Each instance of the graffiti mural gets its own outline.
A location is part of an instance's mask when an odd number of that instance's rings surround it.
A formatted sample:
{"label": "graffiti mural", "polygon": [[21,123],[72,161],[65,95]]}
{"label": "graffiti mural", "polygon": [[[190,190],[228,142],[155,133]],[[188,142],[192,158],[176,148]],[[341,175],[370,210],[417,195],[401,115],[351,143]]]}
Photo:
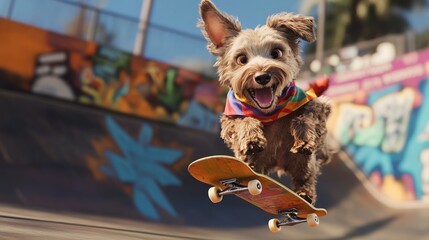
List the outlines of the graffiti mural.
{"label": "graffiti mural", "polygon": [[74,92],[72,88],[67,81],[69,71],[68,56],[66,52],[53,52],[55,53],[50,53],[39,55],[36,60],[36,65],[34,75],[34,79],[31,91],[34,93],[53,96],[67,100],[75,101],[75,96]]}
{"label": "graffiti mural", "polygon": [[[143,59],[126,52],[50,32],[4,19],[0,19],[0,35],[11,37],[0,41],[0,50],[6,55],[0,58],[0,73],[7,72],[0,80],[2,86],[21,90],[99,107],[141,117],[174,123],[211,132],[218,130],[218,124],[219,113],[223,106],[225,90],[218,85],[216,80],[207,78],[191,71],[155,61]],[[204,114],[198,119],[210,119],[199,124],[186,120],[196,114]],[[26,82],[15,81],[6,77],[17,75]],[[28,38],[33,42],[30,46],[27,42]],[[13,54],[13,58],[4,57]]]}
{"label": "graffiti mural", "polygon": [[380,66],[369,69],[364,73],[350,73],[346,76],[332,76],[332,87],[328,93],[334,100],[335,110],[331,119],[330,126],[331,132],[373,184],[387,197],[401,201],[427,200],[429,195],[428,168],[429,139],[427,134],[429,121],[429,73],[429,50],[418,53],[413,53],[400,58],[385,66]]}
{"label": "graffiti mural", "polygon": [[170,217],[175,218],[178,214],[165,194],[162,189],[169,186],[180,187],[182,184],[181,180],[173,174],[174,165],[180,164],[180,160],[189,158],[190,151],[176,146],[168,146],[164,144],[159,144],[154,135],[154,129],[149,123],[143,123],[137,136],[133,136],[126,131],[110,116],[105,116],[105,125],[110,137],[97,140],[93,144],[99,155],[96,157],[88,156],[87,161],[90,168],[96,178],[105,181],[112,179],[117,180],[127,194],[131,196],[136,207],[141,214],[145,217],[152,220],[161,220],[161,215],[157,209],[160,209]]}

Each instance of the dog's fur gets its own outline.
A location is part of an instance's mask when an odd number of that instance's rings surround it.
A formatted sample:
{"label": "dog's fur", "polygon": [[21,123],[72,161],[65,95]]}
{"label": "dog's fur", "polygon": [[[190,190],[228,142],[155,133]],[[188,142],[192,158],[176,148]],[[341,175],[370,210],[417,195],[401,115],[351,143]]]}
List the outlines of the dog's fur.
{"label": "dog's fur", "polygon": [[[242,30],[238,20],[226,14],[220,13],[210,0],[202,0],[200,7],[201,20],[199,26],[208,42],[208,50],[218,58],[215,65],[218,69],[220,83],[231,87],[240,98],[245,98],[255,108],[265,113],[270,113],[275,109],[278,98],[286,86],[297,77],[302,61],[299,55],[299,40],[314,41],[315,37],[313,26],[313,18],[287,13],[282,13],[271,16],[267,19],[266,25],[250,29]],[[259,120],[251,117],[240,118],[222,115],[221,120],[221,137],[237,158],[246,162],[257,171],[266,174],[276,171],[280,173],[289,173],[294,186],[294,190],[314,203],[316,199],[316,181],[319,174],[321,165],[329,160],[329,155],[325,141],[327,132],[326,127],[326,121],[331,109],[330,105],[323,99],[319,98],[311,101],[290,114],[277,120],[273,124],[264,126]],[[272,86],[274,93],[271,105],[267,104],[263,106],[252,97],[249,89],[259,89]],[[265,84],[260,84],[254,79],[264,73],[271,73],[271,80]],[[243,62],[239,62],[240,55],[246,57]]]}

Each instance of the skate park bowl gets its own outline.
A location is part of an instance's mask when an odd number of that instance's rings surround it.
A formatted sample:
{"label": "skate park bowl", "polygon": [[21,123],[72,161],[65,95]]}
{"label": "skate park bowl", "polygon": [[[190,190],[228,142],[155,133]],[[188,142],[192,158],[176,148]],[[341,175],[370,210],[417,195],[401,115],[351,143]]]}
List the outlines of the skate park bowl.
{"label": "skate park bowl", "polygon": [[[193,179],[187,171],[187,166],[196,159],[212,155],[232,155],[219,136],[219,114],[222,109],[225,90],[218,86],[217,81],[188,70],[151,60],[143,59],[121,51],[0,18],[0,38],[0,105],[3,115],[0,119],[0,221],[0,235],[15,238],[72,239],[88,237],[92,239],[118,238],[123,239],[343,239],[363,238],[368,239],[426,239],[429,235],[426,220],[429,216],[428,204],[429,164],[429,81],[429,50],[415,52],[396,59],[382,68],[376,66],[361,73],[331,75],[331,87],[326,93],[333,105],[333,111],[328,124],[330,133],[329,141],[335,151],[332,162],[324,167],[318,182],[318,200],[315,206],[326,208],[329,215],[320,219],[319,228],[309,228],[304,224],[285,228],[278,234],[270,233],[266,224],[272,216],[234,196],[226,196],[220,204],[211,203],[207,195],[208,186]],[[288,178],[276,179],[289,186]]]}

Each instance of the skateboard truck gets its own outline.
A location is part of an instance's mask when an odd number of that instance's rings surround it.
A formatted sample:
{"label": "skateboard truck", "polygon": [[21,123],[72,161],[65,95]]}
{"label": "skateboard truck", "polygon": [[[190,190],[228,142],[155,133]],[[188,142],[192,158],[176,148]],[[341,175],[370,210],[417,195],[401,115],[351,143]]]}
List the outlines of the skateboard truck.
{"label": "skateboard truck", "polygon": [[220,183],[225,186],[227,186],[227,188],[223,190],[221,188],[217,187],[211,187],[208,192],[209,197],[210,199],[213,203],[217,203],[221,201],[223,197],[223,195],[234,194],[239,192],[248,191],[252,195],[257,195],[261,193],[262,191],[262,185],[259,180],[255,179],[248,182],[247,186],[240,184],[240,180],[236,178],[233,178],[229,179],[221,180]]}
{"label": "skateboard truck", "polygon": [[298,210],[296,209],[288,209],[284,210],[280,210],[278,214],[284,216],[284,220],[283,220],[277,225],[282,226],[291,226],[302,223],[307,222],[307,219],[301,218],[298,217]]}
{"label": "skateboard truck", "polygon": [[307,222],[308,226],[312,227],[316,227],[319,223],[319,217],[315,214],[309,214],[308,213],[307,218],[302,218],[298,217],[298,210],[294,208],[290,209],[286,209],[278,211],[278,214],[283,216],[284,217],[281,221],[275,218],[270,220],[268,223],[269,228],[271,232],[276,233],[274,232],[278,232],[281,230],[281,226],[294,226],[294,225]]}

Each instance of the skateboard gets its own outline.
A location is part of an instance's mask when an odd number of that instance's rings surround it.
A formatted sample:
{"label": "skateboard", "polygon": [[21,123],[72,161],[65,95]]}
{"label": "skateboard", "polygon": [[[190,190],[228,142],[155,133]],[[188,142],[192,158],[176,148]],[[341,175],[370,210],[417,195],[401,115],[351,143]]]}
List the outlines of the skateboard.
{"label": "skateboard", "polygon": [[217,203],[222,200],[224,195],[233,194],[263,210],[271,214],[278,215],[280,219],[274,218],[268,221],[268,226],[271,232],[279,232],[282,226],[291,226],[305,222],[311,227],[315,227],[319,225],[319,217],[327,216],[327,211],[322,208],[315,208],[305,200],[299,196],[294,192],[280,183],[265,175],[257,173],[250,168],[247,164],[233,157],[220,155],[201,158],[191,163],[188,167],[189,173],[196,179],[202,182],[214,186],[209,189],[208,194],[209,198],[213,203]]}

